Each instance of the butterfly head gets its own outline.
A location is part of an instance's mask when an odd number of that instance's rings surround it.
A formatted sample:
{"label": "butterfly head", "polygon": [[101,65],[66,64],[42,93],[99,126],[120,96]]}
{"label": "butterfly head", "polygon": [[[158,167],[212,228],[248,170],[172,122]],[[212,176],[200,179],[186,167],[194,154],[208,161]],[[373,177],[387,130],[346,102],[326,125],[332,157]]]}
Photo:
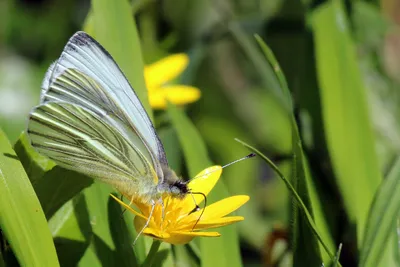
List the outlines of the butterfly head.
{"label": "butterfly head", "polygon": [[165,192],[169,194],[173,197],[183,199],[189,192],[190,191],[188,187],[187,182],[182,180],[176,175],[174,171],[167,167],[163,167],[163,173],[164,177],[163,182],[158,186],[162,188],[161,189],[160,191]]}
{"label": "butterfly head", "polygon": [[189,192],[189,190],[186,182],[185,181],[177,180],[176,181],[171,184],[170,184],[169,188],[171,193],[174,197],[180,198],[184,198]]}

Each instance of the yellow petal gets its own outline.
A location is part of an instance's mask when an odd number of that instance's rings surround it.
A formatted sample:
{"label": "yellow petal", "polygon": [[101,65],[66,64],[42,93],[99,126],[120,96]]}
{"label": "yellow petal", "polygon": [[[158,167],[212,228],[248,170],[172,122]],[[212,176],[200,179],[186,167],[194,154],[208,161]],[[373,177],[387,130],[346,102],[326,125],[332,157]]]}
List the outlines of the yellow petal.
{"label": "yellow petal", "polygon": [[[148,219],[149,218],[145,218],[137,216],[134,219],[134,225],[137,232],[140,232],[142,230]],[[159,229],[158,224],[157,227],[154,227],[154,219],[152,218],[149,223],[148,228],[152,228]]]}
{"label": "yellow petal", "polygon": [[[235,223],[244,220],[244,217],[240,216],[231,216],[229,217],[225,217],[212,220],[208,220],[203,222],[199,221],[194,229],[195,230],[207,229],[211,228],[215,228]],[[179,227],[179,230],[191,230],[193,227],[193,223],[189,224]]]}
{"label": "yellow petal", "polygon": [[195,229],[210,228],[214,228],[227,225],[244,220],[244,217],[242,216],[231,216],[229,217],[225,217],[217,219],[211,220],[209,220],[202,222],[201,221],[197,224]]}
{"label": "yellow petal", "polygon": [[143,234],[159,240],[163,240],[167,239],[171,237],[170,234],[169,234],[165,232],[159,231],[155,229],[151,228],[146,228],[143,232]]}
{"label": "yellow petal", "polygon": [[173,244],[185,244],[189,242],[195,237],[219,237],[221,233],[215,232],[195,232],[189,231],[191,232],[183,231],[176,231],[170,233],[170,238],[164,239],[163,241]]}
{"label": "yellow petal", "polygon": [[112,194],[109,195],[121,205],[132,213],[141,217],[145,219],[146,219],[146,217],[140,213],[135,210],[131,207]]}
{"label": "yellow petal", "polygon": [[[219,179],[222,173],[222,166],[213,166],[204,170],[198,174],[188,183],[188,187],[193,193],[200,192],[207,196],[208,194],[215,185]],[[196,203],[199,204],[204,200],[204,196],[197,194],[192,194],[194,195],[188,194],[181,202],[180,204],[182,208],[182,214],[185,215],[191,211],[195,208],[195,204],[193,198],[194,198]]]}
{"label": "yellow petal", "polygon": [[206,237],[218,237],[222,235],[218,232],[206,232],[198,231],[200,232],[190,231],[174,231],[169,234],[174,235],[190,236],[199,237],[197,236]]}
{"label": "yellow petal", "polygon": [[222,217],[238,209],[250,199],[249,196],[245,195],[239,195],[235,196],[229,197],[212,204],[205,208],[205,210],[202,216],[200,221],[204,221],[211,220],[213,219]]}
{"label": "yellow petal", "polygon": [[167,101],[177,105],[183,105],[191,103],[196,101],[200,98],[201,94],[200,90],[194,87],[183,85],[169,85],[171,86],[166,86],[155,89],[149,89],[149,101],[152,108],[157,109],[165,109],[167,105]]}
{"label": "yellow petal", "polygon": [[152,64],[146,66],[144,72],[147,88],[152,87],[150,88],[158,87],[167,82],[172,80],[182,73],[187,66],[189,61],[188,55],[184,54],[175,54],[164,58]]}
{"label": "yellow petal", "polygon": [[205,169],[195,176],[188,184],[189,189],[193,192],[201,192],[206,195],[208,195],[208,194],[215,185],[219,179],[222,173],[222,167],[217,165]]}
{"label": "yellow petal", "polygon": [[133,203],[141,212],[144,216],[145,217],[147,218],[150,213],[151,207],[151,205],[142,203],[139,199],[135,199],[133,202]]}
{"label": "yellow petal", "polygon": [[181,223],[190,223],[190,221],[196,221],[201,216],[199,223],[202,223],[211,220],[217,219],[222,217],[236,210],[244,204],[249,200],[249,196],[245,195],[239,195],[235,196],[229,197],[214,203],[206,207],[205,208],[203,215],[201,215],[202,210],[197,211],[188,216],[182,218]]}
{"label": "yellow petal", "polygon": [[[148,226],[148,227],[143,230],[143,234],[150,236],[150,237],[162,240],[166,238],[170,238],[170,234],[166,232],[161,230],[160,228],[155,226],[154,220],[151,220]],[[139,233],[143,228],[147,220],[140,217],[135,217],[134,220],[134,225],[137,233]]]}

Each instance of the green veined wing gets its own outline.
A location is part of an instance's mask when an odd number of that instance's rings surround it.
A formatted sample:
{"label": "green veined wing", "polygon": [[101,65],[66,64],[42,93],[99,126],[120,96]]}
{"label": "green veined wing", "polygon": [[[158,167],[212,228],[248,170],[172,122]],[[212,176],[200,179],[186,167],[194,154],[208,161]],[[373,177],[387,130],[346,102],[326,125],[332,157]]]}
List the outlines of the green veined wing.
{"label": "green veined wing", "polygon": [[27,131],[30,137],[31,143],[37,151],[51,158],[64,167],[75,170],[113,185],[120,191],[129,195],[137,194],[144,182],[155,184],[157,178],[152,166],[145,156],[115,128],[111,124],[109,118],[100,116],[85,108],[65,102],[50,102],[33,108],[31,113]]}
{"label": "green veined wing", "polygon": [[[125,136],[137,136],[141,141],[128,138],[135,145],[144,147],[143,153],[148,154],[161,183],[163,179],[162,165],[168,165],[163,147],[145,110],[122,72],[110,55],[100,44],[84,32],[77,32],[68,42],[58,60],[52,64],[46,74],[42,87],[41,103],[58,102],[65,102],[84,107],[98,115],[110,114],[120,121],[118,130]],[[60,75],[64,75],[71,69],[82,73],[84,77],[90,77],[99,86],[82,86],[82,81],[87,78],[79,79],[72,78],[74,85],[68,85],[56,86],[57,79]],[[116,126],[111,120],[111,125]]]}

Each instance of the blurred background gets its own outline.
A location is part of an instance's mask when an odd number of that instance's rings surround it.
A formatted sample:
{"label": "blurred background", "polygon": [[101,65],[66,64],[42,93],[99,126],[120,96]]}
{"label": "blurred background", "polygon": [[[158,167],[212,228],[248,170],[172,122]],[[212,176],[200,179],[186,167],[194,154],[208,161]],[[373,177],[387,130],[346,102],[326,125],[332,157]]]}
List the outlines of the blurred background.
{"label": "blurred background", "polygon": [[[222,165],[248,154],[248,150],[233,140],[239,138],[257,147],[274,161],[289,178],[291,173],[291,152],[292,140],[291,123],[271,67],[265,59],[253,35],[258,34],[270,46],[282,68],[292,94],[296,119],[299,126],[305,152],[319,195],[323,196],[324,207],[331,232],[337,245],[341,242],[345,244],[342,257],[343,266],[354,266],[357,260],[353,239],[344,225],[348,223],[339,190],[335,182],[325,138],[320,95],[317,78],[316,55],[310,14],[326,1],[266,0],[143,0],[132,2],[132,12],[135,16],[141,40],[144,60],[148,64],[173,53],[183,52],[189,55],[191,63],[180,78],[180,83],[194,85],[202,91],[202,97],[198,102],[188,105],[186,111],[204,138],[214,163]],[[82,29],[90,7],[90,1],[35,0],[1,0],[0,5],[0,126],[14,144],[24,129],[29,110],[39,102],[40,84],[50,63],[58,58],[64,46],[73,33]],[[384,174],[400,148],[399,99],[400,65],[400,2],[395,0],[367,1],[343,1],[358,59],[358,63],[367,94],[369,110],[373,124],[380,169]],[[290,266],[291,256],[289,237],[291,201],[284,183],[260,159],[252,159],[227,168],[224,178],[231,194],[249,194],[252,200],[238,212],[247,219],[239,224],[243,261],[246,266]],[[156,111],[156,124],[161,137],[174,136],[174,130],[163,122],[163,111]],[[171,164],[174,169],[185,171],[185,166],[176,158]]]}

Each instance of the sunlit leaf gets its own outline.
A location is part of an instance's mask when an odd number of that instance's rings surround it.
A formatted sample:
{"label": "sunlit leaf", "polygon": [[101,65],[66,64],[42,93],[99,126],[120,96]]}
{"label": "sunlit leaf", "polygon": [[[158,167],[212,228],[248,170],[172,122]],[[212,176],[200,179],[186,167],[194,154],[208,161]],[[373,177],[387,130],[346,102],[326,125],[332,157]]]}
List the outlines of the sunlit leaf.
{"label": "sunlit leaf", "polygon": [[[295,223],[293,224],[294,260],[298,264],[311,264],[309,263],[318,264],[323,260],[327,263],[334,258],[331,251],[333,251],[334,243],[329,231],[326,220],[323,213],[321,200],[318,195],[315,185],[310,173],[307,160],[304,155],[301,138],[293,112],[292,102],[287,82],[285,77],[282,72],[281,68],[270,48],[266,45],[260,37],[256,35],[257,40],[267,59],[276,73],[276,77],[278,81],[285,98],[286,103],[290,107],[288,116],[290,117],[292,129],[293,168],[293,178],[292,182],[294,186],[293,191],[298,193],[298,197],[304,202],[300,208],[307,214],[306,219],[308,222],[304,223],[304,217],[299,214],[295,205],[292,211],[292,217]],[[318,246],[318,240],[320,245],[323,250],[323,254]],[[312,240],[309,236],[313,236]]]}
{"label": "sunlit leaf", "polygon": [[344,201],[344,205],[351,222],[356,225],[358,245],[360,247],[362,243],[369,208],[376,190],[382,180],[375,150],[374,138],[367,103],[366,90],[361,77],[354,44],[350,32],[347,19],[341,1],[329,1],[316,9],[312,16],[312,27],[314,34],[318,80],[320,88],[322,108],[326,139],[337,183]]}
{"label": "sunlit leaf", "polygon": [[64,204],[83,189],[89,186],[93,183],[92,179],[84,175],[71,170],[67,170],[55,165],[53,161],[37,153],[30,145],[26,135],[22,133],[15,146],[15,150],[25,170],[29,177],[41,204],[47,218],[51,218],[54,213]]}
{"label": "sunlit leaf", "polygon": [[400,157],[398,157],[392,167],[388,175],[379,188],[375,196],[368,218],[365,235],[361,252],[359,266],[367,267],[370,266],[381,266],[382,255],[388,247],[394,243],[388,239],[397,239],[396,227],[400,212]]}
{"label": "sunlit leaf", "polygon": [[1,213],[0,220],[0,226],[19,262],[23,266],[59,266],[55,248],[47,223],[43,210],[31,184],[18,158],[12,148],[4,133],[0,129],[0,209]]}

